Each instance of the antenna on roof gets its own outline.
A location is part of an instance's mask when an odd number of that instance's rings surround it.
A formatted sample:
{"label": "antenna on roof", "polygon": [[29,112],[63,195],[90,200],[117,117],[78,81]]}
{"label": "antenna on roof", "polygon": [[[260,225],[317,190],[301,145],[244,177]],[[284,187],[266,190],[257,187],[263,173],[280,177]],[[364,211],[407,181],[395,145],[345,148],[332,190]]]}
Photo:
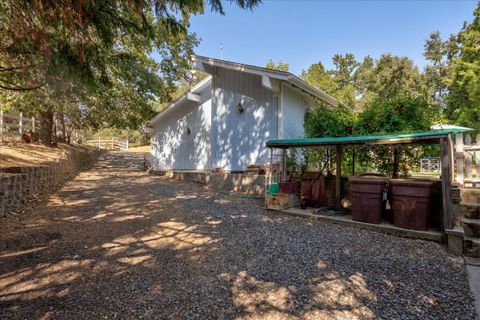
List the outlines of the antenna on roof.
{"label": "antenna on roof", "polygon": [[220,59],[223,60],[223,43],[221,43],[220,46]]}

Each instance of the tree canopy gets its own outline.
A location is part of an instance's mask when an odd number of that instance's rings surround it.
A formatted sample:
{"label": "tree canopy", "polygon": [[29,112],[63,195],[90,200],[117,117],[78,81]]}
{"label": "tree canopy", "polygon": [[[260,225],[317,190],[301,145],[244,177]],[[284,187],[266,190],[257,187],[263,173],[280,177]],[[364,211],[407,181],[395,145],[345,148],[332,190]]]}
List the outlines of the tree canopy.
{"label": "tree canopy", "polygon": [[266,63],[265,68],[282,71],[289,71],[289,64],[287,63],[282,62],[282,60],[278,60],[280,61],[276,64],[275,63],[272,59],[268,59],[270,60]]}
{"label": "tree canopy", "polygon": [[[149,0],[54,1],[42,0],[36,1],[6,0],[0,3],[0,99],[7,108],[29,108],[31,112],[72,112],[72,118],[82,114],[82,124],[93,127],[108,126],[135,127],[153,114],[155,102],[168,101],[176,86],[177,81],[189,67],[189,58],[198,42],[197,37],[188,31],[190,15],[203,14],[206,7],[223,15],[224,9],[221,0],[169,0],[165,1]],[[253,9],[261,0],[228,0],[245,9]]]}

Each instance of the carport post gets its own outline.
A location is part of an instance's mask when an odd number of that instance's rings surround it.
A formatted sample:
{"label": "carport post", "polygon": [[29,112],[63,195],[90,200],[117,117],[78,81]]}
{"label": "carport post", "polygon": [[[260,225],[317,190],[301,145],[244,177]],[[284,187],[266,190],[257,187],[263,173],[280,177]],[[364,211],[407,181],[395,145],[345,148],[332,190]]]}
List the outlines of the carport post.
{"label": "carport post", "polygon": [[341,165],[342,149],[341,145],[336,145],[336,173],[335,175],[336,179],[335,200],[335,205],[337,209],[341,209]]}
{"label": "carport post", "polygon": [[441,148],[440,152],[441,156],[441,166],[442,188],[442,193],[443,225],[443,229],[452,229],[453,227],[452,207],[451,198],[452,178],[451,169],[452,165],[451,160],[452,146],[448,138],[441,138]]}

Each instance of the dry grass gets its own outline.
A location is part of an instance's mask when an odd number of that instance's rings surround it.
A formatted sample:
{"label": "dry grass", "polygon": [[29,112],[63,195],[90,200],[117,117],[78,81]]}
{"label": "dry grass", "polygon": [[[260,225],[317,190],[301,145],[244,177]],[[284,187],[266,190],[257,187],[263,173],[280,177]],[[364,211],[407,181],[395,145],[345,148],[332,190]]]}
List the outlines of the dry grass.
{"label": "dry grass", "polygon": [[25,166],[38,165],[57,160],[59,158],[64,157],[65,153],[74,149],[80,149],[84,147],[60,144],[56,147],[47,147],[43,145],[35,143],[5,142],[0,144],[0,168],[15,166]]}
{"label": "dry grass", "polygon": [[151,146],[149,145],[145,146],[144,146],[129,148],[128,151],[131,152],[140,152],[144,153],[142,152],[150,153],[151,151]]}

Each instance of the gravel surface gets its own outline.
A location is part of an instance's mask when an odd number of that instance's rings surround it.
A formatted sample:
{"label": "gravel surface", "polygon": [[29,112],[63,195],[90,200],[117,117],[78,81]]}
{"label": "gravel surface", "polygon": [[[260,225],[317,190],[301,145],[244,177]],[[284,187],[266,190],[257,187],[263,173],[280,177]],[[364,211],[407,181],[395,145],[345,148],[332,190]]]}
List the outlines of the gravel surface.
{"label": "gravel surface", "polygon": [[406,239],[358,229],[275,214],[262,210],[262,201],[212,192],[197,184],[167,180],[141,171],[143,154],[111,153],[103,157],[92,170],[82,173],[30,213],[22,215],[20,219],[3,219],[0,224],[0,319],[98,319],[102,318],[213,319],[475,319],[475,311],[463,260],[449,255],[441,245],[431,242]]}

